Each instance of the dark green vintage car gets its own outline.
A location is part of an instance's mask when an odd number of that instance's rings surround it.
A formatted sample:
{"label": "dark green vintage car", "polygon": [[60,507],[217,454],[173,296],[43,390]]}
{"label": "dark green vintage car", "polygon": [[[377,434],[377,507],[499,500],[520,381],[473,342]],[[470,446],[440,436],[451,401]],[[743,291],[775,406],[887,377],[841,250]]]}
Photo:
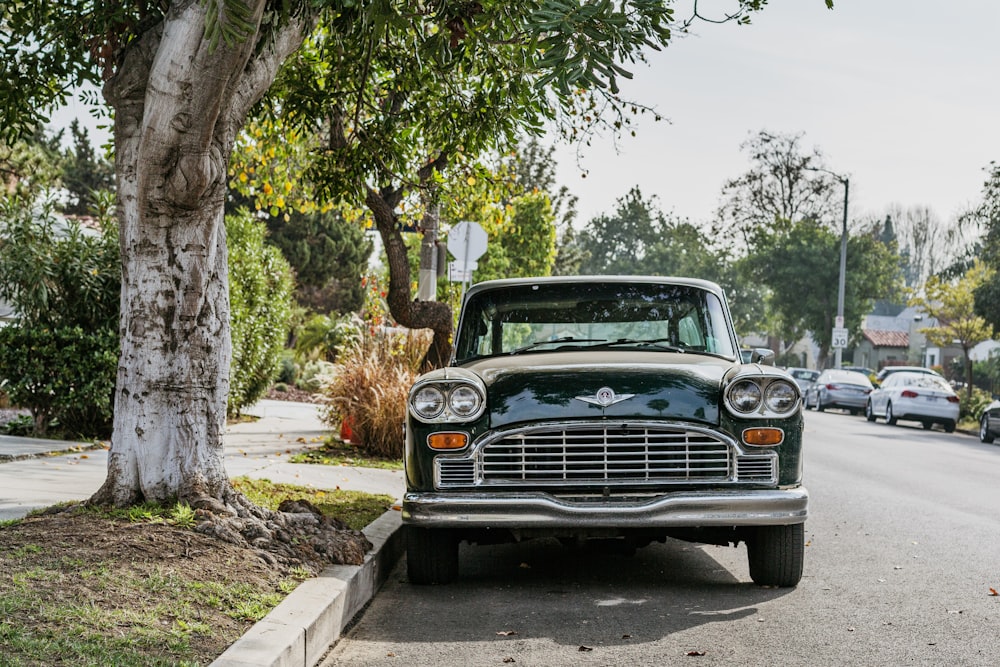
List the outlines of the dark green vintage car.
{"label": "dark green vintage car", "polygon": [[406,490],[403,505],[411,583],[446,583],[458,577],[460,541],[483,544],[550,536],[574,544],[587,539],[611,540],[628,550],[670,537],[711,544],[747,544],[751,577],[758,585],[795,586],[801,579],[808,494],[801,484],[802,409],[799,388],[785,372],[761,363],[768,355],[755,351],[753,363],[743,363],[723,290],[702,280],[648,277],[569,277],[491,281],[472,286],[463,302],[451,365],[420,376],[410,391],[406,429]]}

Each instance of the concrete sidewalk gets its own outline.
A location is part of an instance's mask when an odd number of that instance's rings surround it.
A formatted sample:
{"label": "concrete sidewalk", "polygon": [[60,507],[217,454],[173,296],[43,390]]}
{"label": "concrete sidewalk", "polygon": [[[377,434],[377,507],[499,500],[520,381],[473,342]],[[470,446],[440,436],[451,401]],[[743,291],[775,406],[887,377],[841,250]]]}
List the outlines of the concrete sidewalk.
{"label": "concrete sidewalk", "polygon": [[[400,513],[392,509],[363,531],[374,546],[362,566],[333,566],[314,579],[303,582],[284,601],[214,662],[217,667],[256,666],[311,666],[316,664],[357,612],[372,598],[403,552]],[[288,463],[289,455],[311,446],[318,446],[329,431],[320,420],[317,405],[264,400],[244,412],[259,419],[231,425],[224,436],[225,467],[230,478],[243,476],[322,489],[342,489],[389,495],[398,500],[402,497],[404,485],[403,472],[367,468]],[[106,478],[108,450],[81,443],[0,436],[0,520],[24,517],[30,511],[60,502],[84,500],[96,492]]]}

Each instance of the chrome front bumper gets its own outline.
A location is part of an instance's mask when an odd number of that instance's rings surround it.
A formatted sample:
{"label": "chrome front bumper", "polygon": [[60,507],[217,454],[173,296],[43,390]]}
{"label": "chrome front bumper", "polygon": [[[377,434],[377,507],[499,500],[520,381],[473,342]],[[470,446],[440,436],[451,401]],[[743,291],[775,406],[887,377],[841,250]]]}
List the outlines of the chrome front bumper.
{"label": "chrome front bumper", "polygon": [[629,502],[615,500],[582,502],[563,499],[543,492],[474,494],[470,493],[405,493],[402,506],[403,523],[425,527],[480,528],[650,528],[783,525],[803,523],[807,516],[808,493],[804,486],[790,489],[766,490],[736,490],[670,493],[652,499]]}

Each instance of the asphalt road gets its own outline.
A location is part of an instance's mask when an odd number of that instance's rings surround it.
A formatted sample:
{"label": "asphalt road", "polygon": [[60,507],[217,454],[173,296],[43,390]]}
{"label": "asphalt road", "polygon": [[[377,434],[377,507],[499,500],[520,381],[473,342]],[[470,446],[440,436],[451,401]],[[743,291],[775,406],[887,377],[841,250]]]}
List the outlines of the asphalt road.
{"label": "asphalt road", "polygon": [[749,580],[745,548],[702,546],[676,542],[648,547],[631,557],[564,548],[552,540],[488,547],[462,545],[461,581],[450,586],[418,587],[407,584],[402,563],[356,624],[326,658],[322,665],[509,665],[530,666],[595,665],[1000,665],[1000,600],[990,589],[1000,590],[1000,446],[982,445],[972,436],[873,423],[845,414],[808,412],[806,418],[806,478],[811,497],[804,579],[796,589],[762,589]]}

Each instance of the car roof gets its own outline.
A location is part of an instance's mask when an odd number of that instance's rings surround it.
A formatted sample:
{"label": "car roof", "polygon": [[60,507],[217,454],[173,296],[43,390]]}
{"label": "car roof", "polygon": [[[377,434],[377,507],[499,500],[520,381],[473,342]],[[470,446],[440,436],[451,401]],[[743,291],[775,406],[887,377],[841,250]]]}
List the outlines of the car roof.
{"label": "car roof", "polygon": [[933,370],[928,368],[915,366],[887,366],[879,371],[878,375],[883,377],[887,375],[899,372],[906,372],[930,374],[935,375],[940,377],[940,374]]}
{"label": "car roof", "polygon": [[699,288],[713,293],[721,297],[723,293],[722,288],[715,282],[696,278],[638,275],[587,275],[583,276],[552,276],[528,278],[515,278],[491,280],[478,283],[469,288],[466,297],[481,291],[528,285],[589,284],[596,283],[681,285]]}

